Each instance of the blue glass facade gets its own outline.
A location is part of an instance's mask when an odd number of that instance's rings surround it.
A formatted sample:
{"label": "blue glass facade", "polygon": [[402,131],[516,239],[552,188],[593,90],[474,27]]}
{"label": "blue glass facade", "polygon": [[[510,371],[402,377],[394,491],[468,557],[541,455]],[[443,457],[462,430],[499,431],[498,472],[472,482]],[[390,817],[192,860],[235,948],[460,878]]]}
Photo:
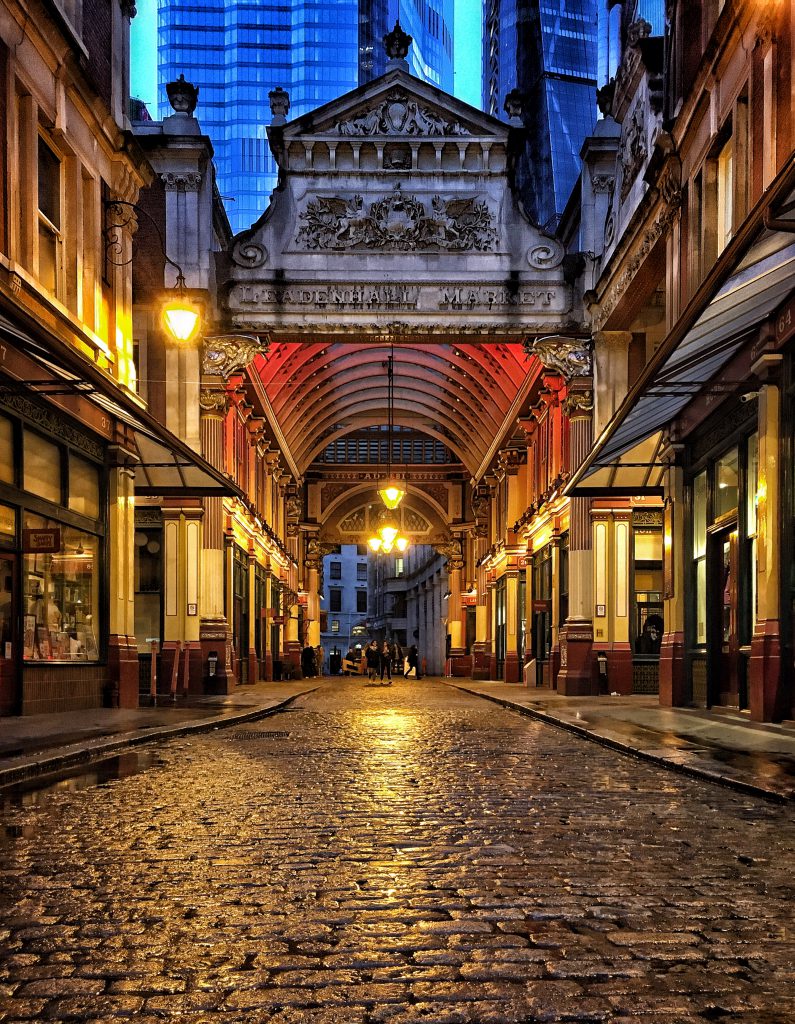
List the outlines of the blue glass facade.
{"label": "blue glass facade", "polygon": [[291,102],[290,118],[297,117],[384,73],[386,60],[381,38],[398,19],[414,41],[409,57],[414,74],[451,92],[453,84],[453,0],[225,0],[158,0],[158,117],[171,113],[164,86],[182,74],[200,88],[198,118],[214,144],[219,183],[234,231],[244,230],[264,212],[278,172],[268,146],[266,128],[271,119],[268,93],[278,85],[288,90]]}
{"label": "blue glass facade", "polygon": [[526,155],[517,171],[517,181],[527,212],[539,226],[554,225],[557,216],[562,213],[580,171],[579,153],[585,137],[592,132],[597,116],[595,92],[597,71],[597,0],[486,0],[483,58],[483,102],[485,111],[507,120],[503,107],[506,94],[518,88],[525,100],[524,123],[529,132]]}

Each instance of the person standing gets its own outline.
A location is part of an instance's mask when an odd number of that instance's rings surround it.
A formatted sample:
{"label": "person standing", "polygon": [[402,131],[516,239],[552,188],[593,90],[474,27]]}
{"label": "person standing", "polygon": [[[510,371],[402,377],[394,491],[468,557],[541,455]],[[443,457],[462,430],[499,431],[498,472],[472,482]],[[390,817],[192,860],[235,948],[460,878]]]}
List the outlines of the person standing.
{"label": "person standing", "polygon": [[[386,640],[384,640],[379,653],[379,661],[380,679],[382,685],[392,685],[392,677],[391,670],[393,654],[393,649],[391,644]],[[388,682],[384,683],[384,676],[386,672]]]}
{"label": "person standing", "polygon": [[366,649],[365,654],[368,675],[368,679],[372,681],[377,677],[380,659],[377,643],[373,639]]}

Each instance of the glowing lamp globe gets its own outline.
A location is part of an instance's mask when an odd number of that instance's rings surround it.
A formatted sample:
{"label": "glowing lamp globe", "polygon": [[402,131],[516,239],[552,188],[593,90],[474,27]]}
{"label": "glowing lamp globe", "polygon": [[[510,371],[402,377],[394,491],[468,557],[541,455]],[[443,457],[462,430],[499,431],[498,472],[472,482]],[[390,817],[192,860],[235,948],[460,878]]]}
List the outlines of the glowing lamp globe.
{"label": "glowing lamp globe", "polygon": [[390,480],[381,487],[378,492],[380,497],[387,509],[392,510],[397,508],[405,495],[405,491],[395,480]]}
{"label": "glowing lamp globe", "polygon": [[376,553],[380,550],[382,542],[380,538],[375,536],[368,539],[368,544],[371,550]]}
{"label": "glowing lamp globe", "polygon": [[403,536],[398,536],[395,543],[397,548],[400,553],[404,553],[409,545],[409,539]]}
{"label": "glowing lamp globe", "polygon": [[162,315],[165,328],[176,341],[186,343],[192,340],[198,331],[200,323],[200,315],[198,310],[189,299],[184,296],[178,296],[164,305]]}
{"label": "glowing lamp globe", "polygon": [[382,546],[385,550],[388,544],[390,549],[391,549],[399,532],[398,528],[387,521],[380,526],[377,531],[382,541]]}

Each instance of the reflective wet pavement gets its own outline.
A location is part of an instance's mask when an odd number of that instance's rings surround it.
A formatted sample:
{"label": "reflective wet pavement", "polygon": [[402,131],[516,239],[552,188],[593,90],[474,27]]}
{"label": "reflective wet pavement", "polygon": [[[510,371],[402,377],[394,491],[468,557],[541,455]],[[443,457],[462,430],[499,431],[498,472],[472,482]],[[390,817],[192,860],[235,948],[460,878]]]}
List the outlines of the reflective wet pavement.
{"label": "reflective wet pavement", "polygon": [[383,688],[335,680],[268,720],[170,742],[146,752],[151,761],[124,763],[82,786],[78,775],[47,790],[17,790],[2,803],[0,861],[3,957],[0,991],[3,1020],[160,1020],[374,1024],[380,1022],[606,1021],[649,1024],[717,1020],[783,1024],[795,1018],[792,889],[795,829],[790,809],[665,771],[425,679]]}

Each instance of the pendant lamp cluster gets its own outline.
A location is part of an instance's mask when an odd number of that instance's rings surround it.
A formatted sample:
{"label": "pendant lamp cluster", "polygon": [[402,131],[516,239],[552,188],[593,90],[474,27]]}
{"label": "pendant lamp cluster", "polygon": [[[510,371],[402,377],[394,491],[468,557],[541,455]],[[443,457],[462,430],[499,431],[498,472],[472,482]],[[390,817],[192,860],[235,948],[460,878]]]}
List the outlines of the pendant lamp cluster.
{"label": "pendant lamp cluster", "polygon": [[402,553],[408,548],[409,540],[400,533],[400,525],[394,513],[405,495],[405,489],[401,481],[393,474],[391,465],[394,427],[394,345],[392,344],[387,362],[388,404],[387,461],[387,475],[379,488],[378,493],[385,507],[378,517],[375,533],[368,541],[369,548],[375,553],[389,554],[394,548]]}

